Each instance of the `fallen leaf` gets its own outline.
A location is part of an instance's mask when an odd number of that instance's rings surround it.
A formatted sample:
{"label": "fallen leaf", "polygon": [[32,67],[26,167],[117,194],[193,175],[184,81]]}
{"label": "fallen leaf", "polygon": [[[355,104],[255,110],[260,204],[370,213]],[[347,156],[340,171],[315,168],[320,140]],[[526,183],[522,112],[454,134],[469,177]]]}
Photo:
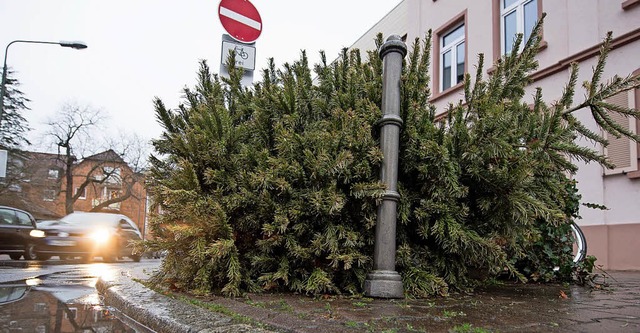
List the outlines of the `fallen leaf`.
{"label": "fallen leaf", "polygon": [[559,297],[563,299],[568,299],[568,297],[564,291],[562,290],[560,290],[560,294]]}

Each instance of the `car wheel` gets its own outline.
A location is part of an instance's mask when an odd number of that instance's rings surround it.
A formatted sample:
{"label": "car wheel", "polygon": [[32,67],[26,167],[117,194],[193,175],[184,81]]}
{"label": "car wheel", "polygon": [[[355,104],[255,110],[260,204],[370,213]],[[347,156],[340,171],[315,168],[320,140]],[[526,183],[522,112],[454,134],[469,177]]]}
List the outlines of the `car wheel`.
{"label": "car wheel", "polygon": [[131,255],[130,258],[135,262],[140,262],[141,258],[141,256],[139,255]]}
{"label": "car wheel", "polygon": [[35,245],[33,244],[29,244],[25,247],[25,251],[24,256],[25,260],[35,260],[39,259],[37,254],[35,250]]}
{"label": "car wheel", "polygon": [[9,257],[13,260],[19,260],[22,256],[22,254],[9,254]]}
{"label": "car wheel", "polygon": [[45,261],[51,258],[51,255],[45,254],[37,254],[36,257],[37,260]]}

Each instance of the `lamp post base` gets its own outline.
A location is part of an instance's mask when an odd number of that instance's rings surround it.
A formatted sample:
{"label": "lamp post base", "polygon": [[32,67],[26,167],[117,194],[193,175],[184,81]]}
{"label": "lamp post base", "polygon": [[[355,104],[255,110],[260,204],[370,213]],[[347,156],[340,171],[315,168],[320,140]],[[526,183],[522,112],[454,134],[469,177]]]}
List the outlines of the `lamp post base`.
{"label": "lamp post base", "polygon": [[366,297],[387,298],[404,298],[403,286],[401,276],[395,271],[385,271],[377,270],[368,274],[365,281],[364,292]]}

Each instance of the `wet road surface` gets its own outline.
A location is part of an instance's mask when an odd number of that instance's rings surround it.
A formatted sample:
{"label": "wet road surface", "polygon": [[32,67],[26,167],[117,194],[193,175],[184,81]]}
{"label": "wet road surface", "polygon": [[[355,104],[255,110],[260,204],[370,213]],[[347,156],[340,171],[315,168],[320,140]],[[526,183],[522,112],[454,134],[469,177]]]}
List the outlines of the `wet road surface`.
{"label": "wet road surface", "polygon": [[75,263],[65,264],[54,260],[46,262],[31,262],[23,261],[15,262],[5,261],[0,259],[0,309],[0,332],[145,332],[151,332],[141,325],[131,321],[115,309],[105,306],[95,287],[98,278],[110,274],[119,266],[134,264],[129,262],[113,264],[98,263],[83,264]]}
{"label": "wet road surface", "polygon": [[[234,299],[212,296],[181,295],[171,291],[173,299],[152,291],[141,284],[160,264],[160,260],[144,260],[140,263],[126,262],[111,264],[67,265],[13,268],[0,267],[0,282],[20,281],[39,276],[39,287],[57,302],[63,302],[69,309],[50,311],[47,318],[52,319],[50,332],[55,328],[57,317],[61,322],[74,311],[88,310],[91,315],[79,316],[76,325],[85,325],[93,320],[97,326],[102,317],[108,318],[115,313],[128,324],[127,318],[135,318],[159,332],[177,333],[176,326],[184,332],[195,332],[203,330],[233,332],[251,332],[265,330],[271,332],[549,332],[640,332],[640,271],[616,271],[602,276],[602,287],[596,289],[564,284],[527,284],[503,282],[468,293],[422,299],[389,300],[341,296],[312,297],[293,294],[250,294]],[[97,276],[100,281],[108,281],[101,290],[105,303],[119,307],[129,317],[124,317],[106,307],[93,288]],[[137,328],[118,326],[122,323],[111,322],[107,329],[96,326],[95,331],[131,332]],[[4,306],[0,306],[0,331],[12,322],[5,320]],[[28,310],[39,306],[30,304]]]}

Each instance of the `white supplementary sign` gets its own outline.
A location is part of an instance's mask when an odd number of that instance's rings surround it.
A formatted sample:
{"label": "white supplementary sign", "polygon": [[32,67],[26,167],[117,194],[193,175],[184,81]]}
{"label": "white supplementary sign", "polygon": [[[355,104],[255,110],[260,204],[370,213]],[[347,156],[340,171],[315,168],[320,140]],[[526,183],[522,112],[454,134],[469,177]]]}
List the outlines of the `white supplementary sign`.
{"label": "white supplementary sign", "polygon": [[255,47],[244,44],[239,43],[235,43],[228,41],[222,41],[222,64],[226,64],[228,58],[231,50],[235,50],[235,62],[236,66],[244,69],[253,71],[255,68],[255,56],[256,52]]}

